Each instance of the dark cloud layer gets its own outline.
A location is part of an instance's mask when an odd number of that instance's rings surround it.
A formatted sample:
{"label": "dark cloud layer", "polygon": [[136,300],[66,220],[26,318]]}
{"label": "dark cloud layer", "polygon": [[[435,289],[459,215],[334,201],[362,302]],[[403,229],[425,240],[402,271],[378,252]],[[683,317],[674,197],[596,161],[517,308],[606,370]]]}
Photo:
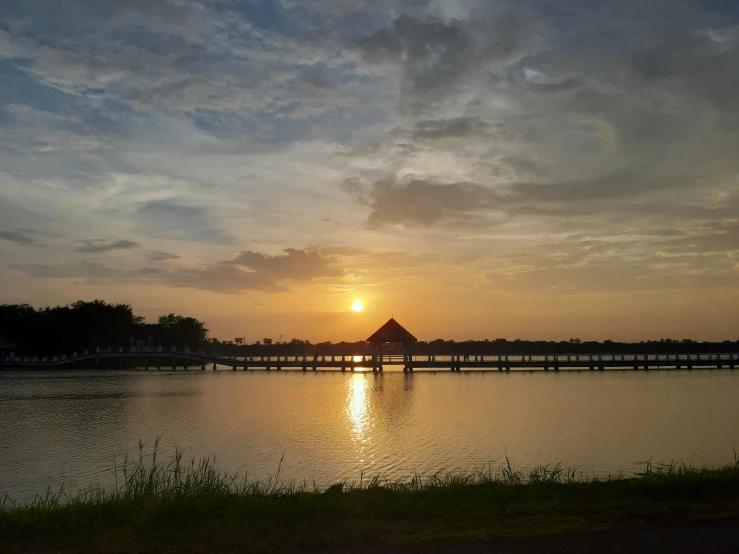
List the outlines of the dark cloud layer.
{"label": "dark cloud layer", "polygon": [[233,259],[208,267],[178,271],[168,276],[169,282],[177,286],[186,286],[224,293],[247,290],[286,291],[288,282],[308,282],[321,278],[340,278],[345,272],[336,265],[337,261],[333,256],[326,256],[316,251],[309,251],[297,249],[286,249],[284,254],[272,255],[251,251],[243,251]]}
{"label": "dark cloud layer", "polygon": [[176,254],[163,251],[154,251],[148,253],[148,259],[150,262],[165,261],[170,261],[180,259],[182,257]]}
{"label": "dark cloud layer", "polygon": [[169,237],[177,239],[228,244],[233,242],[231,235],[221,227],[221,223],[209,207],[189,204],[176,200],[159,200],[145,203],[136,209],[136,219],[155,235]]}
{"label": "dark cloud layer", "polygon": [[523,18],[514,13],[504,13],[495,18],[479,20],[444,20],[434,17],[418,18],[406,15],[399,16],[390,26],[376,31],[357,45],[366,60],[373,63],[384,63],[400,67],[404,76],[404,90],[409,107],[419,111],[424,101],[439,100],[448,95],[461,91],[464,86],[485,72],[499,70],[529,49],[538,48],[540,42],[536,38],[538,29],[535,21]]}
{"label": "dark cloud layer", "polygon": [[273,292],[283,292],[289,290],[289,283],[308,282],[323,278],[341,279],[344,273],[334,252],[327,255],[315,250],[286,249],[284,254],[272,255],[251,251],[243,251],[235,258],[206,266],[190,268],[175,268],[168,270],[151,267],[145,267],[133,270],[120,269],[98,262],[82,262],[66,265],[42,264],[11,264],[10,269],[22,271],[35,278],[66,279],[80,279],[89,284],[97,284],[131,282],[144,282],[164,284],[177,287],[187,287],[222,293],[231,293],[250,290]]}
{"label": "dark cloud layer", "polygon": [[106,240],[96,239],[94,240],[86,240],[78,241],[83,244],[75,249],[76,251],[82,253],[91,253],[95,254],[118,250],[128,250],[137,248],[141,245],[133,241],[127,240],[108,241]]}
{"label": "dark cloud layer", "polygon": [[368,206],[371,210],[367,223],[370,228],[378,228],[386,225],[429,226],[439,223],[457,220],[469,216],[475,212],[498,208],[501,202],[499,196],[493,191],[478,184],[461,182],[448,184],[443,184],[422,179],[410,178],[399,182],[395,179],[391,178],[376,181],[365,191],[359,181],[353,179],[347,180],[342,184],[345,191],[353,195],[362,203]]}
{"label": "dark cloud layer", "polygon": [[32,232],[21,230],[0,230],[0,240],[5,240],[19,244],[29,246],[38,244],[37,241]]}
{"label": "dark cloud layer", "polygon": [[418,122],[413,133],[413,137],[417,139],[432,139],[469,137],[483,135],[491,128],[490,124],[478,118],[463,117],[446,120],[423,120]]}

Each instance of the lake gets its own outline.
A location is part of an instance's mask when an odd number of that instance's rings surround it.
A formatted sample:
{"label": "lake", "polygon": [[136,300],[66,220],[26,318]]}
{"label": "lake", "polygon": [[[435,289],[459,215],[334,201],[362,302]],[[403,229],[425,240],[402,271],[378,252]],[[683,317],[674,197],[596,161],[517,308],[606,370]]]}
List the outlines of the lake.
{"label": "lake", "polygon": [[497,471],[505,462],[506,454],[519,470],[559,462],[587,474],[631,473],[643,469],[645,460],[715,465],[734,460],[733,449],[739,447],[739,371],[723,370],[703,371],[509,372],[472,373],[387,371],[380,373],[273,371],[105,371],[0,372],[0,494],[19,501],[63,482],[70,491],[96,483],[106,486],[113,484],[113,458],[138,451],[139,439],[150,445],[160,436],[163,456],[170,456],[176,444],[186,451],[186,457],[216,456],[218,467],[260,481],[276,474],[282,458],[280,477],[286,481],[326,484],[381,475],[393,481],[442,471],[471,470],[491,464]]}

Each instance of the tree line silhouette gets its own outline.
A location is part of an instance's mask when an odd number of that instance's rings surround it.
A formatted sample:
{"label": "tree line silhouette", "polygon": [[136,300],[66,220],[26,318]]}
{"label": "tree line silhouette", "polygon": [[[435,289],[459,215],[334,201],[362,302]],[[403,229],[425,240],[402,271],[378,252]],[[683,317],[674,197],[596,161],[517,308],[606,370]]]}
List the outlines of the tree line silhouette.
{"label": "tree line silhouette", "polygon": [[193,318],[171,314],[160,316],[157,323],[146,324],[143,317],[134,315],[132,308],[129,304],[111,304],[101,300],[95,300],[90,302],[78,301],[66,306],[48,307],[37,309],[27,304],[0,305],[0,335],[16,344],[18,354],[49,355],[102,348],[128,346],[130,339],[148,341],[150,336],[154,345],[173,345],[197,347],[206,343],[208,339],[208,332],[203,323]]}
{"label": "tree line silhouette", "polygon": [[[309,355],[317,353],[331,355],[370,354],[372,350],[365,341],[313,344],[308,340],[293,339],[288,342],[276,342],[268,338],[246,345],[241,338],[223,341],[210,337],[204,322],[172,313],[160,316],[156,323],[146,323],[143,317],[135,315],[130,304],[111,304],[101,300],[78,301],[66,306],[35,308],[27,304],[0,305],[0,335],[16,344],[18,354],[51,355],[112,347],[128,346],[131,339],[148,342],[150,338],[154,346],[204,348],[217,351],[222,355]],[[614,354],[723,353],[739,351],[739,341],[699,342],[687,339],[678,340],[666,339],[637,342],[585,341],[575,338],[564,341],[531,341],[498,339],[460,342],[440,339],[416,343],[412,349],[413,353],[442,355],[463,354],[505,355],[584,354],[595,353]],[[402,345],[386,345],[383,351],[387,353],[401,353]]]}

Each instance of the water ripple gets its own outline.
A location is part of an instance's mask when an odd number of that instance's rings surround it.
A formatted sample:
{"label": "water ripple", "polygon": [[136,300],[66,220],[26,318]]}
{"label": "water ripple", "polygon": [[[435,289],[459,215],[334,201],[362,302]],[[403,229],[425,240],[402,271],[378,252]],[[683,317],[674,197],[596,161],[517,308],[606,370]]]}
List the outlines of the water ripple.
{"label": "water ripple", "polygon": [[97,482],[106,487],[114,483],[112,464],[137,453],[139,439],[150,445],[160,436],[163,456],[171,455],[177,443],[191,456],[216,455],[219,468],[261,481],[276,473],[282,456],[281,476],[288,481],[326,484],[381,475],[389,479],[410,479],[412,475],[503,466],[506,454],[521,470],[549,462],[580,467],[585,473],[635,472],[646,459],[712,464],[729,461],[738,442],[729,430],[739,427],[739,407],[734,398],[739,379],[737,372],[686,373],[526,374],[346,374],[210,372],[101,372],[0,374],[0,411],[11,416],[0,418],[0,493],[20,500],[63,482],[71,491]]}

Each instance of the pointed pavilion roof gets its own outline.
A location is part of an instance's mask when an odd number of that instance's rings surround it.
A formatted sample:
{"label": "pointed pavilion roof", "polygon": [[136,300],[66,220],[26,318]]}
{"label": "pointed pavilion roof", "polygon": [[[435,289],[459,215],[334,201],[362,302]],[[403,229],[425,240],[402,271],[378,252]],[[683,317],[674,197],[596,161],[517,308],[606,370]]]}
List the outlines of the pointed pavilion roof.
{"label": "pointed pavilion roof", "polygon": [[391,318],[372,335],[366,340],[371,343],[388,342],[401,342],[412,343],[417,342],[417,339],[393,318]]}

